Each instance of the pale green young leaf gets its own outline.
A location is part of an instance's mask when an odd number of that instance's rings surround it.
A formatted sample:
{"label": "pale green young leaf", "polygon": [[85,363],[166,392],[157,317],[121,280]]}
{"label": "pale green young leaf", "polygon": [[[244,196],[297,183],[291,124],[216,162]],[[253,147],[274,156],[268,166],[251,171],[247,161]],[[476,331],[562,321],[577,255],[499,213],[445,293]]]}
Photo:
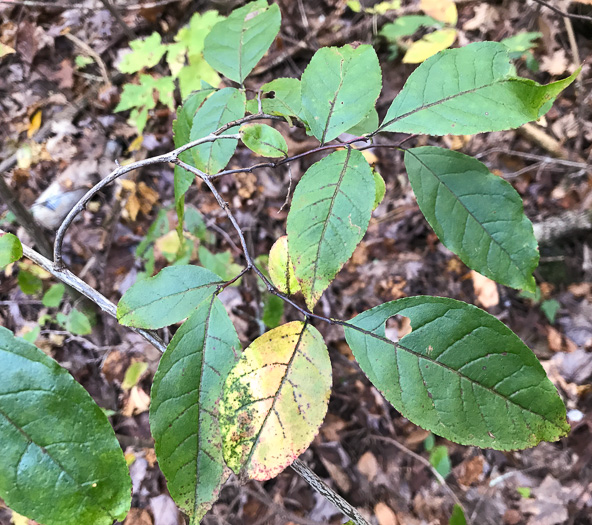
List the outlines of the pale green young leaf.
{"label": "pale green young leaf", "polygon": [[433,448],[430,453],[429,460],[431,464],[440,475],[445,478],[450,474],[451,468],[451,464],[449,456],[447,446],[440,445]]}
{"label": "pale green young leaf", "polygon": [[[228,87],[215,92],[208,98],[194,116],[189,139],[193,141],[206,136],[228,123],[243,117],[245,113],[246,95],[237,89]],[[191,149],[193,157],[193,165],[208,174],[214,174],[225,167],[235,151],[238,141],[234,139],[221,139],[211,142],[202,144]],[[233,134],[237,132],[237,127],[228,129],[224,134]]]}
{"label": "pale green young leaf", "polygon": [[[217,253],[213,253],[202,245],[198,246],[198,255],[200,264],[205,268],[218,275],[225,281],[230,280],[236,276],[241,272],[242,268],[241,266],[235,263],[231,253],[229,250]],[[237,287],[240,283],[240,280],[232,284]]]}
{"label": "pale green young leaf", "polygon": [[279,6],[275,3],[269,6],[266,0],[258,0],[233,11],[227,19],[217,23],[205,38],[204,49],[204,56],[207,62],[215,69],[230,79],[241,84],[270,47],[280,29],[281,17]]}
{"label": "pale green young leaf", "polygon": [[36,275],[27,269],[21,268],[19,271],[17,278],[17,282],[21,291],[27,295],[34,295],[42,290],[43,284],[41,278]]}
{"label": "pale green young leaf", "polygon": [[184,67],[179,73],[178,77],[180,90],[182,99],[187,98],[192,92],[200,89],[204,82],[210,85],[217,86],[220,82],[220,77],[212,67],[200,56],[189,57],[189,64]]}
{"label": "pale green young leaf", "polygon": [[423,15],[408,15],[399,17],[392,23],[385,24],[379,32],[379,35],[393,43],[397,43],[397,41],[403,37],[411,36],[422,27],[436,27],[440,28],[444,25],[442,23],[429,16]]}
{"label": "pale green young leaf", "polygon": [[347,133],[356,136],[360,136],[371,133],[377,130],[379,123],[379,117],[377,112],[375,108],[372,108],[364,118],[359,122],[347,131]]}
{"label": "pale green young leaf", "polygon": [[23,249],[20,240],[14,235],[10,233],[0,235],[0,269],[20,259],[23,255]]}
{"label": "pale green young leaf", "polygon": [[281,133],[270,126],[263,124],[255,123],[257,124],[246,124],[241,126],[239,131],[243,143],[252,151],[258,155],[271,158],[286,157],[288,153],[288,147]]}
{"label": "pale green young leaf", "polygon": [[148,369],[148,363],[141,361],[133,361],[127,369],[125,373],[123,381],[121,387],[125,392],[137,385]]}
{"label": "pale green young leaf", "polygon": [[150,424],[160,468],[167,479],[168,489],[176,503],[197,523],[210,508],[229,472],[224,463],[218,417],[220,400],[225,380],[240,355],[241,347],[237,334],[221,302],[214,296],[203,301],[175,334],[160,361],[151,390]]}
{"label": "pale green young leaf", "polygon": [[333,153],[311,166],[300,180],[295,190],[287,220],[287,228],[289,252],[294,266],[294,270],[309,308],[312,309],[324,291],[344,264],[351,256],[367,229],[376,194],[374,179],[370,167],[360,152],[351,148]]}
{"label": "pale green young leaf", "polygon": [[201,55],[204,49],[204,42],[207,35],[216,24],[225,18],[221,16],[214,10],[210,10],[203,13],[196,13],[192,16],[188,26],[179,30],[174,39],[175,41],[184,46],[189,57],[199,55]]}
{"label": "pale green young leaf", "polygon": [[457,255],[467,266],[500,283],[515,288],[534,291],[536,285],[532,274],[538,263],[539,254],[532,224],[523,211],[522,199],[509,183],[489,172],[486,166],[476,159],[457,152],[439,148],[426,146],[407,150],[404,159],[409,179],[421,211],[444,245]]}
{"label": "pale green young leaf", "polygon": [[565,79],[545,85],[541,85],[529,79],[515,77],[506,46],[493,42],[481,42],[467,45],[461,48],[443,51],[425,61],[411,75],[402,90],[392,103],[379,131],[429,134],[433,135],[458,134],[470,134],[515,128],[527,122],[537,119],[547,112],[556,96],[574,81],[579,71]]}
{"label": "pale green young leaf", "polygon": [[237,474],[256,480],[267,480],[276,476],[306,450],[317,433],[326,413],[331,389],[331,365],[327,349],[320,334],[315,328],[300,321],[295,321],[274,329],[255,340],[245,351],[241,359],[226,378],[223,401],[220,407],[224,457],[228,466]]}
{"label": "pale green young leaf", "polygon": [[272,247],[269,254],[268,263],[269,276],[272,282],[277,289],[284,294],[291,295],[300,291],[300,286],[294,272],[293,266],[288,249],[288,237],[284,235],[277,240]]}
{"label": "pale green young leaf", "polygon": [[373,175],[375,183],[375,199],[372,211],[374,211],[380,204],[384,198],[386,193],[386,185],[384,180],[380,174],[376,170],[372,170]]}
{"label": "pale green young leaf", "polygon": [[156,329],[176,323],[184,319],[205,299],[213,294],[222,280],[219,276],[204,268],[191,265],[166,267],[155,276],[143,280],[135,284],[126,292],[118,303],[117,314],[118,321],[125,326],[132,326],[140,328]]}
{"label": "pale green young leaf", "polygon": [[[460,301],[439,297],[418,296],[385,303],[355,317],[345,329],[346,339],[362,369],[371,381],[403,416],[422,427],[457,443],[504,450],[520,449],[534,446],[542,440],[555,441],[569,432],[565,406],[535,355],[513,332],[497,319],[484,311]],[[385,321],[396,314],[410,318],[413,331],[396,343],[385,337]]]}
{"label": "pale green young leaf", "polygon": [[69,373],[36,347],[20,338],[15,338],[9,330],[0,326],[0,367],[2,374],[0,385],[0,440],[2,447],[0,458],[0,497],[15,511],[45,525],[77,525],[84,523],[99,525],[110,525],[116,520],[122,521],[131,505],[131,482],[121,448],[106,417],[90,396],[72,377]]}
{"label": "pale green young leaf", "polygon": [[58,283],[53,285],[47,290],[43,296],[42,300],[42,304],[48,308],[52,308],[59,307],[65,292],[65,287],[62,283]]}
{"label": "pale green young leaf", "polygon": [[77,309],[73,308],[68,315],[65,320],[65,329],[75,335],[83,336],[84,335],[88,335],[92,333],[92,327],[89,318],[84,313]]}
{"label": "pale green young leaf", "polygon": [[376,53],[371,45],[362,45],[354,49],[350,44],[342,47],[325,47],[317,51],[302,75],[301,88],[302,113],[315,137],[323,143],[332,140],[352,127],[362,120],[374,106],[382,86],[381,70]]}
{"label": "pale green young leaf", "polygon": [[529,51],[537,46],[535,40],[542,38],[543,34],[540,32],[521,32],[511,37],[505,38],[499,42],[503,44],[507,47],[511,58],[518,58],[528,51]]}
{"label": "pale green young leaf", "polygon": [[279,78],[265,84],[260,88],[262,93],[266,94],[270,93],[274,94],[273,98],[262,98],[261,102],[263,112],[269,114],[283,116],[287,118],[295,117],[300,118],[301,110],[301,83],[298,79],[292,78]]}
{"label": "pale green young leaf", "polygon": [[160,34],[153,32],[150,36],[143,40],[139,39],[130,42],[131,51],[124,56],[118,66],[118,69],[123,73],[134,73],[139,71],[144,68],[151,68],[157,65],[167,50],[167,46],[162,43]]}

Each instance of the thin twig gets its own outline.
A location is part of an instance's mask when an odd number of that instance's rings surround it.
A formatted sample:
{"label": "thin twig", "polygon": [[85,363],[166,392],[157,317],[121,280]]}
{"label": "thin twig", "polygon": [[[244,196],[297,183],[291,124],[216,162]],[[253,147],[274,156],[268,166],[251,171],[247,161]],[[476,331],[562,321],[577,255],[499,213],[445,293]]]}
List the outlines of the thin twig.
{"label": "thin twig", "polygon": [[[98,306],[101,310],[117,319],[117,308],[115,304],[110,301],[104,296],[71,272],[65,268],[58,268],[49,260],[28,246],[23,244],[23,255],[51,274],[64,284],[66,284],[87,298]],[[161,352],[164,352],[166,346],[162,340],[154,333],[141,329],[130,327],[133,331],[139,334]],[[0,234],[7,233],[0,229]]]}
{"label": "thin twig", "polygon": [[554,6],[543,0],[532,0],[535,2],[564,17],[589,21],[592,22],[592,17],[586,15],[582,15],[569,13],[558,8]]}
{"label": "thin twig", "polygon": [[[37,0],[0,0],[0,4],[7,4],[15,6],[40,7],[45,7],[61,9],[77,9],[93,11],[96,10],[96,7],[91,7],[81,3],[72,3]],[[182,0],[158,0],[160,1],[147,2],[142,4],[120,5],[115,6],[117,10],[132,11],[146,9],[151,9],[160,7],[181,1]]]}
{"label": "thin twig", "polygon": [[82,212],[88,201],[98,192],[104,187],[125,174],[140,168],[150,165],[162,163],[173,163],[181,153],[193,147],[203,143],[212,142],[218,139],[239,139],[240,135],[217,135],[212,134],[184,145],[170,152],[154,157],[135,162],[125,166],[119,166],[109,175],[103,179],[86,193],[77,203],[68,214],[62,223],[56,235],[54,246],[54,263],[58,268],[63,266],[62,255],[62,246],[64,237],[67,230],[77,215]]}
{"label": "thin twig", "polygon": [[463,509],[466,518],[467,514],[463,505],[452,489],[450,488],[445,479],[432,465],[427,459],[411,450],[396,440],[385,436],[372,435],[373,438],[393,445],[406,454],[412,457],[429,469],[448,493],[456,504]]}
{"label": "thin twig", "polygon": [[138,38],[134,32],[128,25],[122,17],[121,15],[111,2],[110,0],[100,0],[105,7],[111,14],[115,18],[117,22],[123,30],[127,37],[131,40]]}
{"label": "thin twig", "polygon": [[93,50],[89,45],[74,35],[70,33],[64,33],[63,35],[81,49],[85,53],[91,57],[97,64],[101,73],[101,75],[105,84],[110,85],[110,79],[105,64],[100,55]]}
{"label": "thin twig", "polygon": [[540,162],[544,164],[555,164],[570,167],[581,169],[591,169],[590,164],[583,162],[578,162],[555,158],[548,156],[543,156],[535,154],[506,149],[501,147],[495,147],[480,153],[473,156],[478,159],[489,155],[493,153],[502,153],[511,156],[516,156]]}
{"label": "thin twig", "polygon": [[297,458],[290,467],[297,473],[314,489],[337,507],[342,513],[348,517],[357,525],[369,525],[368,523],[358,511],[344,499],[327,485],[304,463]]}

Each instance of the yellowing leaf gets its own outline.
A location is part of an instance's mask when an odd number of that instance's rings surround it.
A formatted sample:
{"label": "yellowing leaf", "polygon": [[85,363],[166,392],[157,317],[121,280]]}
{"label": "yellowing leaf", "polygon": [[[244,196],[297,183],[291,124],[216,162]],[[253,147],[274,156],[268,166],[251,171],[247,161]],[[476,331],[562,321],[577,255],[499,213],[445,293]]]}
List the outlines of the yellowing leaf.
{"label": "yellowing leaf", "polygon": [[439,21],[452,25],[456,25],[458,18],[458,14],[456,6],[453,0],[420,0],[420,7],[423,12]]}
{"label": "yellowing leaf", "polygon": [[11,54],[15,53],[15,49],[2,43],[0,41],[0,58],[1,58],[9,54]]}
{"label": "yellowing leaf", "polygon": [[271,280],[278,290],[283,293],[290,295],[300,291],[300,286],[294,272],[293,266],[288,253],[288,240],[287,236],[282,236],[275,242],[270,251],[268,267]]}
{"label": "yellowing leaf", "polygon": [[428,34],[418,41],[413,43],[408,49],[402,61],[404,63],[420,63],[439,52],[451,46],[455,41],[457,33],[456,29],[450,28],[445,28]]}
{"label": "yellowing leaf", "polygon": [[27,138],[32,138],[34,134],[38,131],[41,125],[42,119],[42,112],[39,108],[33,115],[30,122],[29,126],[27,130]]}
{"label": "yellowing leaf", "polygon": [[226,381],[223,401],[220,407],[224,457],[228,465],[234,472],[252,479],[265,480],[273,478],[289,465],[309,446],[326,414],[331,387],[331,366],[327,349],[320,334],[315,328],[300,321],[295,321],[274,329],[255,340],[245,351],[241,359],[230,373]]}

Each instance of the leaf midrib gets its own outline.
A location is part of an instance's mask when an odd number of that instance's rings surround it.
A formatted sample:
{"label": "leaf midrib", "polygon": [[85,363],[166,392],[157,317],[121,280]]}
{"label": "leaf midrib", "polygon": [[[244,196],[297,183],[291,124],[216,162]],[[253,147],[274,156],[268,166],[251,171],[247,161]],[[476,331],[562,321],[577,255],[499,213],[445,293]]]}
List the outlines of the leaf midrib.
{"label": "leaf midrib", "polygon": [[[465,210],[470,217],[478,224],[487,235],[489,239],[499,247],[501,251],[505,253],[516,269],[521,275],[528,277],[528,274],[522,269],[518,265],[512,256],[512,253],[505,248],[500,242],[496,240],[471,211],[466,206],[462,201],[442,179],[415,154],[410,149],[406,152],[410,154],[436,178],[439,182],[455,199]],[[436,206],[434,198],[434,212]],[[488,271],[491,270],[487,264]],[[462,249],[462,242],[461,247]]]}
{"label": "leaf midrib", "polygon": [[379,132],[384,128],[389,126],[394,123],[418,112],[446,102],[461,96],[474,93],[478,91],[501,83],[513,81],[518,79],[514,77],[507,76],[503,78],[495,81],[491,83],[454,94],[443,98],[428,104],[422,105],[404,114],[398,116],[380,126],[375,133]]}
{"label": "leaf midrib", "polygon": [[22,435],[27,442],[27,448],[31,445],[38,447],[44,455],[48,457],[83,493],[85,497],[96,503],[98,507],[104,511],[112,520],[116,520],[118,518],[113,515],[109,509],[105,508],[101,502],[93,497],[93,491],[88,492],[88,487],[81,483],[69,473],[63,465],[55,458],[52,455],[45,447],[38,444],[35,441],[27,432],[20,427],[0,408],[0,415]]}
{"label": "leaf midrib", "polygon": [[342,181],[347,171],[348,166],[351,153],[351,149],[348,148],[343,167],[340,173],[339,179],[335,185],[335,189],[329,205],[329,209],[327,213],[327,219],[323,222],[323,226],[317,247],[317,251],[313,266],[313,276],[311,282],[311,299],[313,297],[320,258],[321,246],[327,230],[334,205],[338,195]]}
{"label": "leaf midrib", "polygon": [[329,103],[330,107],[323,133],[321,140],[321,144],[324,144],[330,121],[335,110],[335,105],[340,91],[343,84],[344,78],[343,66],[345,59],[342,57],[340,61],[340,81],[333,98]]}
{"label": "leaf midrib", "polygon": [[483,389],[507,402],[511,403],[515,406],[522,410],[539,417],[557,428],[561,428],[555,422],[550,420],[544,415],[536,412],[519,404],[508,398],[491,388],[484,385],[443,363],[435,360],[426,355],[413,350],[399,343],[396,343],[386,338],[375,333],[357,326],[350,323],[344,323],[344,326],[351,328],[359,332],[388,344],[394,347],[396,352],[399,348],[418,358],[421,358],[435,365],[439,366],[456,375],[461,379],[466,379],[472,386],[476,385]]}

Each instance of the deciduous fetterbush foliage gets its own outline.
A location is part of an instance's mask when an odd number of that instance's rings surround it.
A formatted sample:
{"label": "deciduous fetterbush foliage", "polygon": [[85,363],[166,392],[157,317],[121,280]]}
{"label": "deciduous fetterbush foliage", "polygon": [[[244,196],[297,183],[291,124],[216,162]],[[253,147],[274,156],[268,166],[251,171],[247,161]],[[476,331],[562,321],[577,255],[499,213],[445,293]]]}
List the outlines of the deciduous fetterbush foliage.
{"label": "deciduous fetterbush foliage", "polygon": [[[279,130],[256,121],[273,118],[306,128],[327,155],[307,169],[294,190],[285,232],[270,251],[268,271],[259,268],[245,248],[246,270],[257,272],[268,292],[297,307],[301,293],[308,309],[298,307],[305,319],[281,325],[258,338],[243,350],[231,321],[217,295],[230,283],[211,271],[195,265],[173,265],[131,287],[118,303],[117,314],[120,324],[143,329],[157,329],[183,321],[163,355],[152,386],[150,420],[157,457],[173,499],[196,524],[213,504],[230,470],[243,479],[267,480],[277,475],[309,446],[325,416],[331,391],[331,362],[321,332],[312,325],[323,321],[344,326],[346,339],[361,369],[392,405],[411,421],[457,443],[508,450],[533,446],[542,440],[555,441],[568,432],[564,404],[531,350],[504,324],[479,308],[449,298],[421,296],[387,302],[346,321],[312,314],[315,305],[365,235],[372,212],[384,195],[384,183],[357,148],[371,144],[378,133],[469,134],[514,128],[545,115],[557,94],[574,80],[575,76],[546,85],[516,76],[505,45],[487,41],[441,52],[418,65],[380,123],[375,106],[382,87],[380,65],[373,47],[366,45],[323,48],[316,52],[300,79],[279,78],[261,87],[257,98],[248,99],[243,82],[274,41],[280,26],[280,8],[260,0],[244,6],[216,23],[194,50],[211,68],[238,86],[216,89],[208,85],[192,93],[178,110],[173,134],[176,148],[207,137],[207,141],[181,152],[175,167],[175,202],[183,235],[184,196],[197,175],[212,190],[240,234],[229,207],[215,191],[214,181],[230,160],[240,140],[256,154],[272,158],[271,166],[290,162],[288,147]],[[47,525],[105,524],[124,517],[130,504],[130,482],[121,450],[104,414],[67,372],[37,348],[0,327],[0,442],[0,496],[15,510]],[[430,146],[405,148],[404,161],[420,209],[444,245],[471,268],[504,285],[533,291],[539,249],[517,191],[477,160],[457,152]],[[385,336],[385,322],[395,314],[409,317],[413,331],[395,343]],[[0,263],[7,264],[22,256],[19,240],[8,234],[0,239]],[[343,143],[331,142],[346,132],[356,137]]]}

